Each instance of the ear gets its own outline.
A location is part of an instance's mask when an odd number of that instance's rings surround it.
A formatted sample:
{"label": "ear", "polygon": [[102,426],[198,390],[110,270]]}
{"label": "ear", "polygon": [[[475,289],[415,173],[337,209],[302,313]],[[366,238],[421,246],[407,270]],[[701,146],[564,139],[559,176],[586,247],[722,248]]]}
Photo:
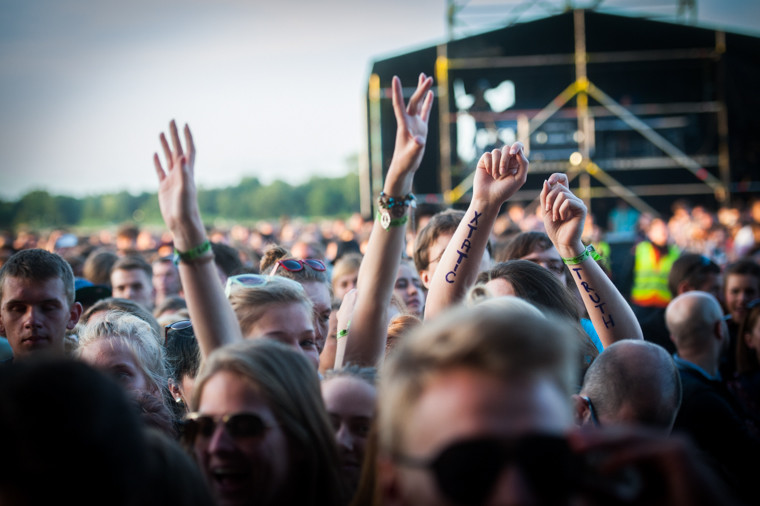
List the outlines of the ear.
{"label": "ear", "polygon": [[81,303],[75,302],[70,308],[69,320],[66,329],[71,330],[75,327],[79,320],[83,311],[83,307]]}
{"label": "ear", "polygon": [[[755,348],[753,345],[752,341],[752,337],[751,333],[745,332],[742,337],[747,348],[752,349],[754,350]],[[1,324],[1,317],[0,319],[0,326]],[[0,330],[2,330],[1,326]]]}
{"label": "ear", "polygon": [[677,286],[677,294],[675,295],[680,295],[689,291],[695,290],[693,289],[695,288],[691,286],[689,282],[685,280],[680,282]]}
{"label": "ear", "polygon": [[589,407],[587,402],[578,394],[572,395],[574,421],[576,425],[580,427],[589,424],[591,421],[591,417]]}
{"label": "ear", "polygon": [[419,272],[420,279],[424,287],[429,290],[430,286],[431,276],[429,272],[429,268],[424,270],[420,271]]}
{"label": "ear", "polygon": [[400,506],[404,504],[399,481],[397,470],[393,463],[387,456],[379,455],[376,461],[377,470],[376,479],[376,491],[379,496],[379,503],[388,506]]}
{"label": "ear", "polygon": [[176,402],[184,402],[183,393],[179,385],[175,382],[173,378],[168,378],[168,387],[171,394],[173,398]]}
{"label": "ear", "polygon": [[726,325],[724,320],[721,319],[714,323],[714,334],[717,340],[722,341],[728,338],[727,329]]}

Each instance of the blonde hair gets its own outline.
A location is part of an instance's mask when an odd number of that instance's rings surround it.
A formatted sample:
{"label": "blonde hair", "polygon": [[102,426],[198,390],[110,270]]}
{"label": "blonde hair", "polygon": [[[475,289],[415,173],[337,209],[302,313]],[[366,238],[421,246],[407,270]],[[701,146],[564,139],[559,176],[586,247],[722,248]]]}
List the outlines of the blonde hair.
{"label": "blonde hair", "polygon": [[537,377],[548,377],[569,400],[577,381],[577,368],[574,363],[576,341],[568,337],[564,326],[545,316],[531,304],[513,297],[500,297],[483,302],[472,307],[459,307],[420,327],[400,343],[396,351],[389,356],[381,375],[379,393],[381,404],[379,412],[379,427],[380,447],[387,452],[399,451],[402,445],[401,435],[411,410],[431,379],[442,372],[457,368],[467,368],[508,380]]}
{"label": "blonde hair", "polygon": [[358,273],[363,257],[360,253],[349,253],[342,256],[336,261],[332,270],[332,287],[334,293],[336,288],[334,284],[336,280],[345,275],[352,273]]}
{"label": "blonde hair", "polygon": [[301,303],[310,316],[313,314],[313,306],[302,285],[295,281],[277,276],[270,276],[265,284],[253,286],[241,286],[233,290],[229,296],[229,300],[237,317],[244,336],[248,334],[257,321],[261,318],[270,304]]}
{"label": "blonde hair", "polygon": [[74,356],[81,357],[83,350],[88,346],[101,340],[108,340],[113,348],[116,342],[128,349],[136,359],[136,364],[145,377],[158,394],[158,398],[165,403],[168,394],[168,380],[170,373],[165,357],[160,338],[149,324],[137,316],[121,311],[109,310],[91,318],[86,324],[77,326],[78,345]]}

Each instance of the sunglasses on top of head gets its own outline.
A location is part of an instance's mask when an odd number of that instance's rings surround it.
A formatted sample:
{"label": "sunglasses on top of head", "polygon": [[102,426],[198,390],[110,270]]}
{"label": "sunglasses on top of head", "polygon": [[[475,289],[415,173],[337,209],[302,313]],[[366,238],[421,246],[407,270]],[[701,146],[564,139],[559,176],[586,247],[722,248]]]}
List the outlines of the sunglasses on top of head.
{"label": "sunglasses on top of head", "polygon": [[302,286],[298,282],[281,276],[265,275],[259,274],[247,273],[228,277],[225,286],[225,296],[228,297],[234,289],[236,287],[252,287],[263,286],[272,282],[286,284],[297,290],[303,290]]}
{"label": "sunglasses on top of head", "polygon": [[190,320],[182,320],[171,323],[165,326],[164,338],[164,344],[168,344],[170,337],[180,332],[184,334],[193,335],[192,324]]}
{"label": "sunglasses on top of head", "polygon": [[297,259],[286,259],[277,261],[270,274],[274,276],[280,266],[281,267],[290,272],[298,272],[303,270],[307,266],[315,271],[322,272],[326,271],[326,265],[321,260],[315,259],[305,259],[301,260]]}

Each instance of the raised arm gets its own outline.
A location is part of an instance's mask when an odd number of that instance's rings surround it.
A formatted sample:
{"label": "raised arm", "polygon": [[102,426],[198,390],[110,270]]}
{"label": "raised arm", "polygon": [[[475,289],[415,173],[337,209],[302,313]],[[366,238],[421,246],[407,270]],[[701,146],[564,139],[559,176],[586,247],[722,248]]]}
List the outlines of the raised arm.
{"label": "raised arm", "polygon": [[609,278],[586,249],[581,239],[587,209],[583,201],[570,191],[567,176],[560,173],[554,173],[544,183],[540,196],[540,200],[546,232],[568,267],[579,290],[590,318],[604,347],[622,339],[643,339],[641,329],[631,308]]}
{"label": "raised arm", "polygon": [[207,356],[216,348],[242,339],[240,328],[236,317],[224,294],[214,263],[214,257],[201,218],[197,200],[197,192],[194,180],[194,170],[195,148],[189,127],[185,124],[184,133],[187,152],[183,151],[176,125],[173,119],[170,124],[171,149],[164,134],[160,133],[160,140],[166,160],[167,170],[163,169],[158,154],[154,152],[154,162],[159,181],[159,205],[164,221],[172,234],[175,248],[181,253],[179,271],[194,331],[203,357]]}
{"label": "raised arm", "polygon": [[[383,219],[375,219],[368,243],[367,252],[362,261],[357,282],[357,296],[348,335],[338,343],[338,355],[345,345],[344,362],[376,367],[383,360],[386,344],[388,320],[388,309],[404,245],[407,214],[406,204],[381,210]],[[397,133],[393,156],[383,187],[384,198],[392,198],[394,202],[403,202],[411,192],[414,175],[423,157],[428,129],[428,122],[433,101],[432,78],[420,73],[417,88],[406,105],[404,101],[400,79],[394,76],[392,83],[392,101],[397,123]],[[403,206],[404,216],[395,215],[399,208]],[[386,206],[391,200],[384,200]]]}
{"label": "raised arm", "polygon": [[459,302],[474,283],[485,251],[492,228],[501,207],[526,181],[529,162],[525,156],[523,145],[519,143],[483,154],[477,164],[473,187],[473,196],[467,211],[449,243],[433,275],[425,309],[425,319],[432,318],[448,307]]}

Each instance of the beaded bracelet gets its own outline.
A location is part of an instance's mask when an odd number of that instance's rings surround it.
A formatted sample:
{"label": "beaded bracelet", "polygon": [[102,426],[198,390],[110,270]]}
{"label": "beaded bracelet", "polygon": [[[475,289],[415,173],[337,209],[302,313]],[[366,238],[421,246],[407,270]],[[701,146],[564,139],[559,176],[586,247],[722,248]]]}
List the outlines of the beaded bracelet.
{"label": "beaded bracelet", "polygon": [[414,194],[410,192],[410,193],[403,197],[393,197],[389,196],[382,190],[378,198],[378,206],[385,209],[390,209],[394,207],[406,207],[410,206],[414,209],[416,206],[416,198]]}
{"label": "beaded bracelet", "polygon": [[574,257],[570,258],[562,258],[562,261],[567,265],[576,265],[582,263],[586,258],[590,257],[598,261],[601,257],[596,251],[593,245],[589,244],[582,253]]}
{"label": "beaded bracelet", "polygon": [[181,252],[175,248],[174,250],[175,256],[175,264],[180,262],[192,263],[192,262],[202,258],[212,258],[210,257],[204,257],[205,254],[212,250],[211,242],[207,239],[201,244],[193,248],[186,252]]}

